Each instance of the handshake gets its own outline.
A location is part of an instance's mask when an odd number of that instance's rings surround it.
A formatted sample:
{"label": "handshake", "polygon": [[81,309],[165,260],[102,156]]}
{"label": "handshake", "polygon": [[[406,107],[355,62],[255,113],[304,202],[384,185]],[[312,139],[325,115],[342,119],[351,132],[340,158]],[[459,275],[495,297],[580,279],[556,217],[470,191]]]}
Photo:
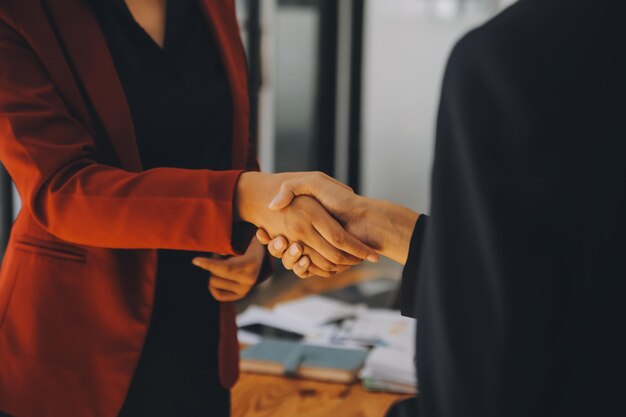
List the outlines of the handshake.
{"label": "handshake", "polygon": [[209,291],[219,301],[233,301],[243,298],[257,281],[266,252],[260,244],[267,245],[271,255],[282,259],[284,266],[302,278],[314,276],[330,277],[366,260],[376,262],[382,254],[402,264],[406,262],[413,230],[419,215],[410,209],[388,202],[369,199],[355,194],[349,187],[322,173],[298,173],[268,174],[256,172],[247,172],[242,174],[237,186],[234,213],[235,220],[251,223],[258,227],[257,238],[249,247],[244,255],[227,259],[195,258],[193,264],[210,272]]}
{"label": "handshake", "polygon": [[276,257],[281,258],[285,267],[294,271],[301,279],[316,275],[329,277],[365,260],[376,262],[381,254],[402,263],[406,261],[412,232],[418,217],[417,213],[409,209],[387,202],[369,199],[355,194],[349,187],[322,173],[299,173],[269,174],[250,172],[242,175],[238,185],[236,206],[239,219],[258,226],[257,239],[263,244],[268,245],[269,252]]}

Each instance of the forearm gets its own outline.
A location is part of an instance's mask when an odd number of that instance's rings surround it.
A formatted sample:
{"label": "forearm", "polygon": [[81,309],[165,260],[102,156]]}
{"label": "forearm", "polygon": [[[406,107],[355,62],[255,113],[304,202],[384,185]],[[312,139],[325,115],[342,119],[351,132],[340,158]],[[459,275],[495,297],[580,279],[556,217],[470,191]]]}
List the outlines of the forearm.
{"label": "forearm", "polygon": [[248,246],[250,234],[242,249],[233,247],[232,199],[239,171],[222,171],[186,170],[163,168],[137,173],[130,172],[104,165],[94,163],[77,170],[61,170],[45,182],[32,184],[25,175],[15,175],[16,181],[23,197],[23,204],[31,213],[41,228],[60,239],[72,243],[97,247],[128,249],[146,249],[157,248],[200,251],[233,254]]}
{"label": "forearm", "polygon": [[376,248],[379,253],[391,259],[404,265],[407,260],[411,238],[416,223],[420,215],[416,212],[408,208],[387,201],[364,198],[360,202],[364,210],[364,220],[366,223],[367,232],[369,243],[372,247]]}

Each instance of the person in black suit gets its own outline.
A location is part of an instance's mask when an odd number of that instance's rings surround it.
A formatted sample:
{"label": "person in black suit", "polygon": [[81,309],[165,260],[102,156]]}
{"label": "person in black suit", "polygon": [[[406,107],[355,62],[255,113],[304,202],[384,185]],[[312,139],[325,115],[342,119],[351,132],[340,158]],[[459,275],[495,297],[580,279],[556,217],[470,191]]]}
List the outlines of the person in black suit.
{"label": "person in black suit", "polygon": [[[390,203],[362,198],[323,179],[285,182],[273,205],[279,210],[299,195],[313,195],[354,234],[390,258],[405,264],[403,281],[404,313],[418,318],[417,359],[420,416],[425,417],[553,417],[626,415],[623,393],[624,365],[623,321],[626,316],[626,65],[626,5],[615,0],[522,0],[479,28],[464,36],[452,52],[445,75],[438,121],[430,217]],[[308,277],[308,247],[259,231],[258,235],[284,263],[302,277]],[[295,255],[284,249],[295,246]]]}

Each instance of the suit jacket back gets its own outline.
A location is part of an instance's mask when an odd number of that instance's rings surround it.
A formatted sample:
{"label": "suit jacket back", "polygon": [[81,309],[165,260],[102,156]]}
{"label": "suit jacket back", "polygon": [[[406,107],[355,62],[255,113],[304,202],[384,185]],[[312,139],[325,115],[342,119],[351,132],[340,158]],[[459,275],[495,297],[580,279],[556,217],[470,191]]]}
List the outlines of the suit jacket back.
{"label": "suit jacket back", "polygon": [[626,408],[622,402],[623,354],[622,330],[625,311],[626,245],[626,77],[624,3],[607,0],[522,0],[488,23],[465,36],[453,50],[445,76],[439,118],[432,188],[432,214],[423,245],[418,286],[418,372],[423,417],[583,416],[624,415]]}

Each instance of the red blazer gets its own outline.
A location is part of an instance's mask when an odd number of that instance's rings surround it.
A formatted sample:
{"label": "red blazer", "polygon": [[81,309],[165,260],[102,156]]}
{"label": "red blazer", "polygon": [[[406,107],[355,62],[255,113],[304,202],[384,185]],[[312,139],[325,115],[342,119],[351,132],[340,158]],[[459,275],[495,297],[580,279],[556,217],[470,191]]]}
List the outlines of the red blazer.
{"label": "red blazer", "polygon": [[[116,417],[125,397],[143,345],[152,310],[156,268],[156,248],[163,248],[235,254],[240,253],[233,243],[233,195],[240,172],[258,168],[249,140],[246,62],[232,0],[203,0],[207,18],[219,45],[229,78],[234,104],[233,171],[218,172],[164,168],[142,171],[128,106],[105,41],[96,20],[82,0],[4,0],[0,2],[0,158],[17,185],[23,207],[15,223],[0,274],[0,410],[17,417]],[[220,328],[220,374],[223,386],[231,387],[238,377],[238,349],[232,304],[222,304]],[[106,141],[95,140],[94,126],[74,76],[79,77],[109,137]]]}

